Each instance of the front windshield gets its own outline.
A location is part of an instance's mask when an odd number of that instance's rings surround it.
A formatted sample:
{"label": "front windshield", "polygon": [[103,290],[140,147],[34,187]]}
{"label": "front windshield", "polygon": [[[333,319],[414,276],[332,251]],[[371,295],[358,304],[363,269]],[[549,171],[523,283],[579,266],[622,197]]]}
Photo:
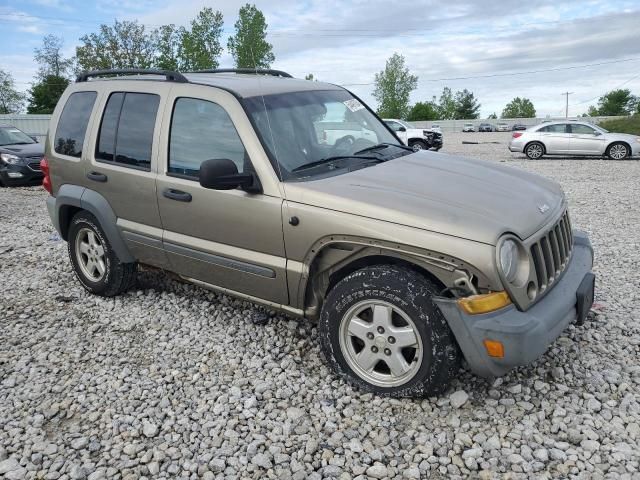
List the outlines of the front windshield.
{"label": "front windshield", "polygon": [[[310,91],[260,96],[244,99],[245,106],[271,158],[278,164],[273,166],[283,180],[298,180],[313,177],[345,173],[356,167],[353,163],[362,164],[373,155],[383,161],[408,153],[386,127],[363,105],[345,90]],[[383,145],[378,149],[360,153],[362,149],[389,143],[399,147]],[[317,164],[317,168],[305,168]],[[335,158],[343,161],[331,162]]]}
{"label": "front windshield", "polygon": [[31,144],[36,142],[26,134],[20,130],[14,127],[0,127],[0,146],[8,145],[25,144]]}

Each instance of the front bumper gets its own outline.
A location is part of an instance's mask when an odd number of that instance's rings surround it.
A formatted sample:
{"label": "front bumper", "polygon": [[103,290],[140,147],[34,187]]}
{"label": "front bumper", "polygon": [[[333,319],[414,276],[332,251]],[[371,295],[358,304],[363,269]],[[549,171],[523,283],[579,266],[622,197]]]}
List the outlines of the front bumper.
{"label": "front bumper", "polygon": [[5,185],[12,186],[41,183],[44,175],[41,171],[32,169],[28,165],[20,164],[0,164],[0,181]]}
{"label": "front bumper", "polygon": [[[576,320],[579,307],[577,297],[577,293],[584,278],[590,274],[593,263],[593,252],[588,236],[583,232],[575,231],[572,257],[561,278],[543,298],[526,311],[520,311],[513,304],[493,312],[477,315],[468,315],[459,308],[455,299],[439,297],[434,300],[444,315],[472,371],[478,375],[489,378],[502,375],[515,367],[529,364],[544,354],[550,344],[555,341],[572,321]],[[504,345],[504,358],[489,357],[483,343],[484,339],[499,341]]]}

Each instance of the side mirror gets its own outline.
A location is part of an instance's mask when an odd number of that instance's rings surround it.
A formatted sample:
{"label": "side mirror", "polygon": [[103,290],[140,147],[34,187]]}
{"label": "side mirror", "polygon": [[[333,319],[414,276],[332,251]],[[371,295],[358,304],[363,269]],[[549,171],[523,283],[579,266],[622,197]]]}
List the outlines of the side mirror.
{"label": "side mirror", "polygon": [[399,132],[406,132],[406,128],[404,126],[400,126],[398,129]]}
{"label": "side mirror", "polygon": [[595,136],[599,136],[603,134],[600,131],[594,130],[594,134]]}
{"label": "side mirror", "polygon": [[259,193],[261,190],[257,177],[252,173],[239,173],[236,164],[232,161],[228,159],[211,159],[203,162],[200,167],[199,181],[201,186],[205,188],[219,190],[231,190],[236,188],[240,188],[251,193]]}

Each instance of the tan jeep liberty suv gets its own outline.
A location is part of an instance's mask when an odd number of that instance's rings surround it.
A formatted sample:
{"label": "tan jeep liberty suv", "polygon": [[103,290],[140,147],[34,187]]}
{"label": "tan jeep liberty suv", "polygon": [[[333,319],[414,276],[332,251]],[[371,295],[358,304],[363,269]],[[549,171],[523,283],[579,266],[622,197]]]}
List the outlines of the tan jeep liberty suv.
{"label": "tan jeep liberty suv", "polygon": [[472,372],[491,378],[536,360],[572,321],[583,322],[593,300],[592,249],[587,235],[572,229],[565,196],[559,184],[516,168],[432,152],[413,152],[359,99],[340,86],[296,79],[283,72],[230,70],[183,73],[155,70],[121,70],[84,73],[64,92],[52,117],[42,167],[49,215],[67,246],[76,277],[89,292],[105,296],[119,295],[133,284],[138,263],[173,272],[187,281],[318,322],[321,347],[334,370],[359,388],[390,396],[415,396],[441,393],[456,374],[463,356]]}

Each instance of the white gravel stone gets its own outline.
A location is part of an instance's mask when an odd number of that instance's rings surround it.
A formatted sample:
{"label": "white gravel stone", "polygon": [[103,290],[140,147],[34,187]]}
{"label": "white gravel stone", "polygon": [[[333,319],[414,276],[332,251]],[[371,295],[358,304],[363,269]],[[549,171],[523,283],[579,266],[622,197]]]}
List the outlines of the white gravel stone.
{"label": "white gravel stone", "polygon": [[[640,197],[637,192],[640,162],[552,158],[531,162],[505,149],[510,133],[445,134],[445,151],[542,174],[561,183],[567,194],[573,226],[588,231],[594,246],[597,283],[595,311],[583,326],[571,325],[540,359],[489,383],[463,370],[442,397],[394,400],[360,392],[330,373],[319,349],[315,325],[272,313],[264,326],[252,323],[253,314],[264,311],[243,301],[183,284],[156,272],[142,271],[137,287],[116,299],[91,296],[79,285],[69,265],[66,243],[55,233],[46,214],[45,192],[38,188],[0,188],[0,419],[0,473],[0,478],[69,479],[76,476],[93,480],[157,478],[280,478],[287,480],[334,478],[366,480],[369,468],[389,478],[519,478],[633,479],[639,472],[640,430],[640,326],[638,322],[640,271]],[[462,145],[461,141],[501,141],[497,144]]]}
{"label": "white gravel stone", "polygon": [[459,408],[463,406],[467,402],[469,395],[463,390],[458,390],[451,394],[449,398],[450,403],[453,408]]}

